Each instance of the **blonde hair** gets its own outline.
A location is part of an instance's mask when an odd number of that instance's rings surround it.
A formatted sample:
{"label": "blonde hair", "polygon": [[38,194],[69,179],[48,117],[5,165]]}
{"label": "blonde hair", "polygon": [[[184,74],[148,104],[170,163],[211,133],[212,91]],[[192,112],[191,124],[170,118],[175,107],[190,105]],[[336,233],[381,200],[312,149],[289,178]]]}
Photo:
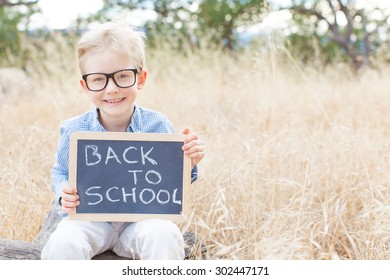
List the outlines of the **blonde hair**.
{"label": "blonde hair", "polygon": [[113,51],[128,58],[135,63],[135,67],[140,71],[145,68],[145,33],[137,31],[126,24],[117,22],[107,22],[105,23],[96,25],[82,36],[79,41],[78,52],[79,68],[83,74],[85,62],[91,54],[95,54],[108,49]]}

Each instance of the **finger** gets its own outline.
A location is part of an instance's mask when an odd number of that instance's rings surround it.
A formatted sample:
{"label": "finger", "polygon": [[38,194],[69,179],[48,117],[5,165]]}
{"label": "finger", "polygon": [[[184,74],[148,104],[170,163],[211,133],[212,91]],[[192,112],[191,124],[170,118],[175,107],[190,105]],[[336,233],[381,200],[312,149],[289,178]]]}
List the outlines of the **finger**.
{"label": "finger", "polygon": [[[201,143],[202,143],[199,139],[198,135],[194,133],[190,134],[184,141],[184,145],[186,145],[192,142]],[[193,144],[194,143],[190,144],[193,145]],[[197,141],[199,142],[196,142]]]}
{"label": "finger", "polygon": [[199,162],[205,155],[205,152],[201,151],[193,153],[187,157],[191,158],[194,162],[195,161]]}
{"label": "finger", "polygon": [[74,213],[76,212],[76,208],[79,204],[79,202],[70,202],[62,201],[62,203],[61,207],[63,211],[69,214]]}
{"label": "finger", "polygon": [[183,151],[186,151],[194,147],[198,146],[202,148],[204,147],[203,141],[202,141],[197,138],[193,138],[195,139],[191,139],[189,142],[185,142],[183,146],[182,147]]}
{"label": "finger", "polygon": [[199,156],[200,154],[203,157],[205,153],[203,149],[200,148],[199,150],[198,148],[196,149],[190,150],[187,155],[185,152],[185,155],[193,159]]}
{"label": "finger", "polygon": [[76,207],[65,207],[63,204],[62,206],[62,210],[67,213],[69,214],[73,214],[76,213]]}
{"label": "finger", "polygon": [[190,129],[187,127],[182,130],[182,134],[190,134]]}
{"label": "finger", "polygon": [[74,194],[69,194],[63,193],[62,198],[64,201],[68,201],[72,202],[77,201],[79,200],[79,196]]}
{"label": "finger", "polygon": [[64,192],[62,193],[71,194],[76,194],[77,192],[77,190],[75,188],[67,186],[65,186],[62,191]]}
{"label": "finger", "polygon": [[204,157],[205,156],[205,152],[203,151],[198,151],[194,152],[190,153],[192,154],[187,155],[185,155],[191,159],[191,163],[192,167],[193,167],[199,163]]}
{"label": "finger", "polygon": [[202,152],[204,151],[204,147],[202,142],[198,140],[197,141],[193,141],[183,146],[183,150],[185,154],[185,155],[189,155],[196,152]]}
{"label": "finger", "polygon": [[78,206],[79,206],[80,202],[78,201],[69,201],[63,200],[62,202],[62,206],[66,208],[74,208]]}
{"label": "finger", "polygon": [[192,167],[193,167],[199,163],[203,158],[205,155],[205,153],[203,152],[196,152],[198,153],[194,153],[189,156],[191,159]]}

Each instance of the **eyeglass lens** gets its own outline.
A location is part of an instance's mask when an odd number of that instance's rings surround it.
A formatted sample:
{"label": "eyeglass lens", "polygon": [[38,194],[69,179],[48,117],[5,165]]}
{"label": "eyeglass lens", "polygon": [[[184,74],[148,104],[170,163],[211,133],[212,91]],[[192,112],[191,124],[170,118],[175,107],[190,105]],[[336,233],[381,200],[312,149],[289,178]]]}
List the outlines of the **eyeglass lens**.
{"label": "eyeglass lens", "polygon": [[135,84],[136,76],[135,71],[131,70],[123,70],[110,74],[97,73],[86,75],[86,82],[89,89],[93,91],[98,91],[102,90],[107,86],[109,77],[112,77],[115,83],[118,87],[125,88],[133,86]]}

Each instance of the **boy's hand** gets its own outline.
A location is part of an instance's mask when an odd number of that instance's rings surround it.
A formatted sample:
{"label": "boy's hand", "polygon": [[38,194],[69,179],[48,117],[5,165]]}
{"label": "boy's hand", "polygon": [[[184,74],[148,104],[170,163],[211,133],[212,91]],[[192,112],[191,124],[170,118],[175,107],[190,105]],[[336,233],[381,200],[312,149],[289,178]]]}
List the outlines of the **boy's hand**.
{"label": "boy's hand", "polygon": [[76,189],[75,189],[68,186],[64,187],[62,192],[61,201],[62,210],[69,214],[71,214],[75,213],[76,209],[76,207],[80,204]]}
{"label": "boy's hand", "polygon": [[202,160],[205,154],[204,150],[204,146],[203,143],[196,134],[191,132],[189,128],[185,128],[182,132],[183,134],[187,135],[186,139],[184,140],[184,144],[182,148],[184,152],[185,155],[191,158],[192,164],[192,168]]}

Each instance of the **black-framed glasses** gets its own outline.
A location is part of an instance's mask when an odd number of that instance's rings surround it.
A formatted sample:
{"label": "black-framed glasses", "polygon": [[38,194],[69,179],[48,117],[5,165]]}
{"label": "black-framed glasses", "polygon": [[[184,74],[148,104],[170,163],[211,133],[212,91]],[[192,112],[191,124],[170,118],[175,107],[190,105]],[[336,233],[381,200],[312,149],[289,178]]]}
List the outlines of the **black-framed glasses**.
{"label": "black-framed glasses", "polygon": [[118,87],[123,88],[127,88],[131,87],[135,84],[138,71],[137,69],[124,69],[109,74],[103,73],[91,73],[82,75],[83,80],[85,81],[88,89],[92,91],[100,91],[104,89],[107,85],[110,77]]}

